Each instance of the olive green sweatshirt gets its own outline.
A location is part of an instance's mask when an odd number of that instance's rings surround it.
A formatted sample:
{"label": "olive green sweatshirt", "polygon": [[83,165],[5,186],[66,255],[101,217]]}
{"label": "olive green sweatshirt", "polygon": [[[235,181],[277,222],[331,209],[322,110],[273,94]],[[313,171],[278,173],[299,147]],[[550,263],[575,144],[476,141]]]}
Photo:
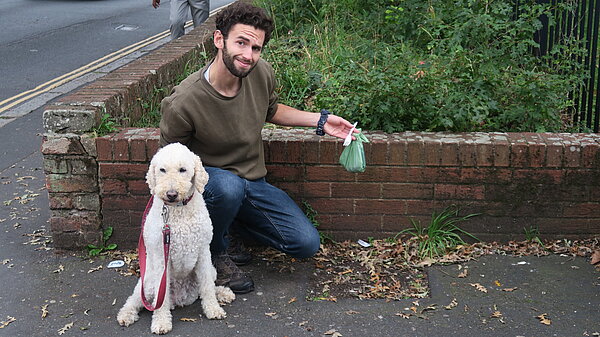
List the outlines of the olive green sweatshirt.
{"label": "olive green sweatshirt", "polygon": [[178,142],[186,145],[202,159],[204,165],[225,169],[241,177],[252,180],[264,177],[266,173],[263,144],[261,134],[264,123],[272,118],[277,108],[277,95],[275,91],[276,81],[272,67],[260,58],[256,66],[248,76],[242,79],[241,87],[237,95],[233,97],[223,96],[215,90],[203,75],[208,67],[192,74],[173,89],[171,95],[162,100],[161,107],[162,117],[160,123],[160,145],[164,146],[170,143]]}

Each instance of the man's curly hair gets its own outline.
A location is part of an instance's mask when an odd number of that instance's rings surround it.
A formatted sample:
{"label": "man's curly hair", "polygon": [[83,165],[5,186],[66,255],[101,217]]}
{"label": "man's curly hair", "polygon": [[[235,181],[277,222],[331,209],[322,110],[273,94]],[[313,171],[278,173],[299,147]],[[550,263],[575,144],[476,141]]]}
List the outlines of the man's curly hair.
{"label": "man's curly hair", "polygon": [[216,27],[223,35],[227,40],[230,29],[236,24],[241,24],[248,25],[265,32],[265,37],[263,47],[267,44],[271,37],[272,32],[274,28],[273,20],[268,16],[266,11],[262,8],[258,7],[242,2],[236,2],[217,14],[216,19]]}

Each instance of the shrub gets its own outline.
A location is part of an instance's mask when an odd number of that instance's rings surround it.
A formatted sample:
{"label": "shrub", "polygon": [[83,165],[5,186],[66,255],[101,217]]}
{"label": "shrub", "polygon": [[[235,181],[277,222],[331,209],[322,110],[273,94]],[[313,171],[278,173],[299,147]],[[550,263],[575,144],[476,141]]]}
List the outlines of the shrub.
{"label": "shrub", "polygon": [[536,46],[533,35],[541,26],[539,17],[546,14],[553,24],[553,13],[572,10],[573,2],[554,4],[538,4],[533,1],[521,1],[518,14],[511,2],[484,0],[429,0],[313,0],[303,1],[263,0],[258,3],[267,8],[275,19],[276,32],[263,56],[273,64],[279,80],[280,102],[304,109],[316,111],[324,107],[368,129],[395,132],[408,130],[433,131],[554,131],[565,130],[560,118],[572,105],[569,95],[587,76],[575,59],[585,52],[580,41],[565,39],[546,56],[538,57],[532,52]]}

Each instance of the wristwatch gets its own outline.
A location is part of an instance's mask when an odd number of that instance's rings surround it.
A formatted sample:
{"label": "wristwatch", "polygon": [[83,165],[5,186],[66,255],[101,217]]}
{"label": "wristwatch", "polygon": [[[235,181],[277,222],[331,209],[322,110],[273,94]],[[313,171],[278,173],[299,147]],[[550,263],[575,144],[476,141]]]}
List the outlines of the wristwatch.
{"label": "wristwatch", "polygon": [[321,115],[319,120],[317,124],[316,130],[316,134],[320,136],[324,136],[325,135],[324,128],[325,123],[326,125],[327,119],[330,113],[328,110],[322,109],[320,112]]}

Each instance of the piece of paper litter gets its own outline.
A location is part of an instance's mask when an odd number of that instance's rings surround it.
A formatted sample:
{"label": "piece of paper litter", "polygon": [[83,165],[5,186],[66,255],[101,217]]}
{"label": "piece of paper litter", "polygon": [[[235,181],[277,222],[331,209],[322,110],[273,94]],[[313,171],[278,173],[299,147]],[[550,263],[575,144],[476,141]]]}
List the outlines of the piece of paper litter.
{"label": "piece of paper litter", "polygon": [[361,239],[360,239],[356,242],[360,245],[365,248],[367,248],[371,246],[372,245],[367,242],[366,242]]}
{"label": "piece of paper litter", "polygon": [[125,263],[124,262],[123,260],[114,260],[116,261],[112,261],[108,264],[107,268],[116,268],[123,267]]}

